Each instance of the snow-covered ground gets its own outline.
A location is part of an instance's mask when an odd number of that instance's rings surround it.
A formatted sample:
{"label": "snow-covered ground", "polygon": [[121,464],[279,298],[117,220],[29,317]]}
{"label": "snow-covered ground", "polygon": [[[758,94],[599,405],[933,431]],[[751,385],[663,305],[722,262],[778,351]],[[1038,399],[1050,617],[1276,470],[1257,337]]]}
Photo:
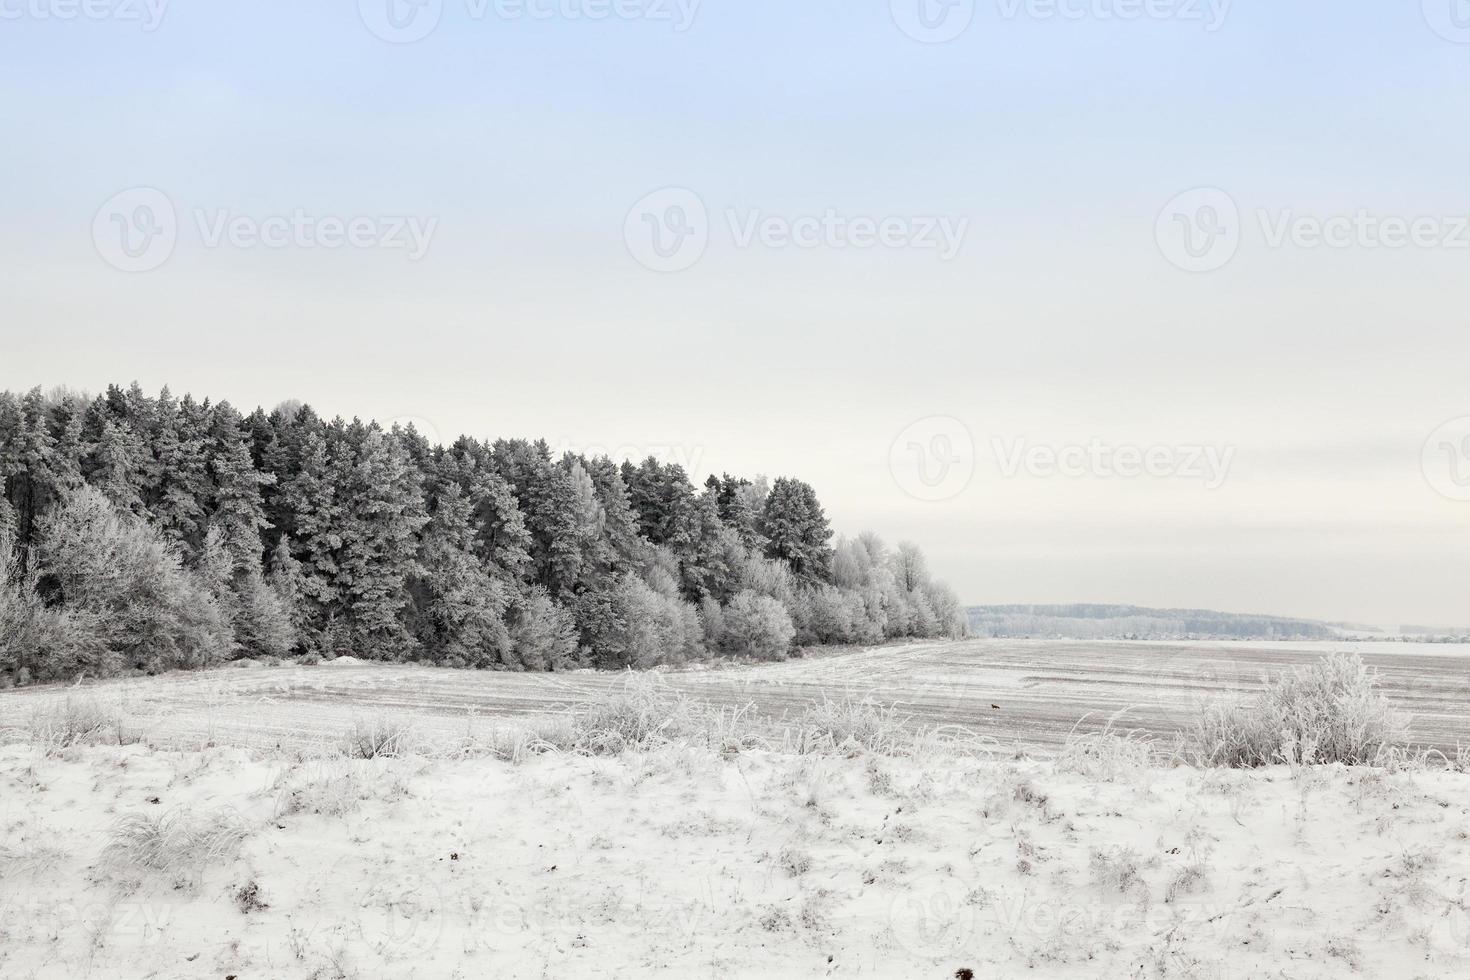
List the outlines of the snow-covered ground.
{"label": "snow-covered ground", "polygon": [[[961,725],[1003,743],[1055,748],[1075,729],[1098,730],[1118,714],[1118,725],[1167,735],[1192,724],[1204,700],[1259,688],[1263,676],[1316,660],[1347,645],[1206,644],[975,640],[910,644],[826,654],[781,663],[699,666],[662,674],[668,687],[705,701],[736,707],[751,704],[772,723],[820,698],[865,697],[899,705],[914,725]],[[567,674],[513,674],[343,661],[313,667],[288,666],[237,668],[88,684],[89,692],[120,704],[131,714],[146,719],[152,737],[188,747],[207,743],[300,746],[341,732],[363,713],[383,709],[412,719],[418,727],[454,736],[508,719],[547,715],[622,685],[620,675],[584,671]],[[1470,661],[1444,645],[1390,644],[1394,651],[1363,654],[1380,672],[1384,694],[1409,716],[1414,740],[1449,751],[1470,741]],[[66,697],[68,689],[52,687],[0,692],[0,727],[40,705]]]}
{"label": "snow-covered ground", "polygon": [[232,747],[172,752],[132,746],[82,746],[56,751],[19,743],[0,747],[0,976],[7,978],[345,978],[799,977],[976,978],[1464,978],[1470,972],[1470,776],[1324,768],[1247,771],[1144,769],[1106,779],[1038,761],[722,752],[677,745],[612,758],[548,755],[522,761],[371,759]]}
{"label": "snow-covered ground", "polygon": [[[1253,688],[1263,673],[1316,657],[1282,648],[994,641],[862,649],[778,664],[689,668],[629,685],[662,704],[699,706],[638,749],[608,756],[602,743],[555,741],[568,704],[612,704],[629,679],[608,674],[493,674],[341,661],[315,667],[263,666],[0,693],[0,978],[507,978],[627,977],[1119,978],[1462,978],[1470,975],[1470,775],[1470,754],[1451,751],[1470,723],[1465,660],[1454,656],[1388,656],[1379,662],[1388,695],[1413,715],[1411,737],[1447,748],[1424,769],[1273,768],[1253,771],[1177,768],[1168,736],[1148,758],[1138,742],[1066,736],[1103,727],[1111,713],[1163,736],[1187,723],[1206,697]],[[864,695],[899,704],[866,750],[807,739],[815,699]],[[342,736],[365,721],[410,733],[391,758],[352,758]],[[105,736],[70,745],[57,706],[106,720]],[[530,752],[506,727],[535,726],[563,750]]]}
{"label": "snow-covered ground", "polygon": [[[1409,656],[1470,657],[1470,643],[1451,642],[1433,643],[1393,640],[1344,640],[1318,640],[1246,641],[1197,640],[1172,642],[1164,645],[1171,645],[1227,651],[1234,649],[1245,650],[1267,648],[1323,654],[1347,652],[1368,656]],[[1130,641],[1111,641],[1123,643]]]}

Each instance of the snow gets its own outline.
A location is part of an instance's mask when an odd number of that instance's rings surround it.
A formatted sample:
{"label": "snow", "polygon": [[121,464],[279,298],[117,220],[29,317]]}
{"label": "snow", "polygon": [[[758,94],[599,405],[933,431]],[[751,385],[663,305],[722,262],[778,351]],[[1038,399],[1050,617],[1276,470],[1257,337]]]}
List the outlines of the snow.
{"label": "snow", "polygon": [[[915,725],[961,724],[1007,745],[1018,743],[1054,749],[1073,730],[1099,730],[1116,715],[1118,725],[1167,735],[1191,724],[1208,698],[1257,689],[1263,676],[1347,647],[1335,643],[1305,651],[1274,644],[1206,644],[977,640],[888,646],[765,664],[718,665],[659,672],[660,682],[696,698],[738,708],[752,702],[771,725],[819,698],[866,697],[898,705]],[[359,716],[384,709],[412,720],[419,728],[456,735],[509,720],[548,715],[622,685],[623,675],[586,671],[558,674],[474,672],[408,664],[380,664],[345,657],[314,667],[286,666],[122,679],[87,685],[87,692],[120,704],[132,715],[147,718],[154,738],[190,748],[211,740],[247,746],[306,745],[343,731]],[[1382,674],[1384,692],[1410,716],[1413,739],[1449,752],[1470,740],[1470,667],[1436,645],[1392,644],[1391,653],[1364,655]],[[69,687],[0,691],[0,729],[42,704],[68,696]]]}
{"label": "snow", "polygon": [[[1145,770],[1101,783],[1041,761],[717,754],[678,745],[612,759],[545,755],[518,765],[489,759],[353,761],[330,754],[230,747],[171,752],[140,746],[78,747],[51,754],[29,744],[0,746],[0,975],[9,978],[354,977],[948,978],[964,967],[985,978],[1260,977],[1462,977],[1470,975],[1470,779],[1457,774],[1336,769],[1239,771]],[[243,828],[244,842],[174,871],[155,871],[104,851],[120,817],[164,815]]]}

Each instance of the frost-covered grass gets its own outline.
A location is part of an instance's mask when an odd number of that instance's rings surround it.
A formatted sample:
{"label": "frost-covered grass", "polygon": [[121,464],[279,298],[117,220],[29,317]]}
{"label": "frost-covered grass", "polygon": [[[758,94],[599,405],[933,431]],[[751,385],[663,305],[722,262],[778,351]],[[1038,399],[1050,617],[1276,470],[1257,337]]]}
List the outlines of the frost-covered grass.
{"label": "frost-covered grass", "polygon": [[[704,703],[650,675],[629,676],[613,693],[522,724],[479,725],[445,738],[391,712],[370,713],[314,746],[159,748],[111,733],[140,726],[120,705],[59,700],[0,749],[0,976],[373,977],[711,976],[1094,977],[1343,976],[1466,977],[1470,968],[1470,781],[1461,756],[1419,751],[1355,723],[1377,717],[1351,665],[1335,662],[1273,686],[1267,697],[1319,745],[1247,766],[1199,741],[1157,740],[1114,719],[1099,732],[1075,730],[1055,757],[1027,759],[963,729],[917,726],[901,707],[860,699],[819,699],[777,714]],[[1378,765],[1338,764],[1368,744]]]}
{"label": "frost-covered grass", "polygon": [[110,830],[108,842],[102,853],[103,862],[119,869],[139,868],[155,871],[197,874],[207,867],[233,858],[246,836],[246,829],[238,815],[228,808],[200,811],[176,806],[159,813],[133,812],[118,819]]}
{"label": "frost-covered grass", "polygon": [[1252,767],[1282,763],[1366,765],[1384,761],[1385,755],[1408,748],[1407,721],[1376,689],[1378,677],[1356,656],[1334,655],[1313,666],[1291,670],[1272,680],[1262,694],[1250,699],[1217,702],[1208,706],[1193,733],[1194,749],[1201,764]]}
{"label": "frost-covered grass", "polygon": [[5,839],[0,855],[0,977],[234,976],[380,978],[600,976],[679,977],[895,976],[1098,977],[1464,977],[1470,967],[1470,778],[1443,769],[1408,772],[1355,767],[1145,768],[1108,782],[1052,761],[831,751],[800,753],[698,744],[661,735],[615,753],[545,750],[521,758],[315,755],[213,748],[180,752],[102,743],[46,755],[23,743],[0,747]]}
{"label": "frost-covered grass", "polygon": [[385,713],[379,713],[370,717],[356,719],[341,741],[342,752],[352,758],[369,759],[394,757],[410,752],[413,748],[415,736],[412,726]]}
{"label": "frost-covered grass", "polygon": [[31,710],[24,731],[33,741],[55,752],[73,746],[105,743],[124,744],[138,740],[142,733],[127,720],[120,709],[95,697],[80,695],[69,695]]}

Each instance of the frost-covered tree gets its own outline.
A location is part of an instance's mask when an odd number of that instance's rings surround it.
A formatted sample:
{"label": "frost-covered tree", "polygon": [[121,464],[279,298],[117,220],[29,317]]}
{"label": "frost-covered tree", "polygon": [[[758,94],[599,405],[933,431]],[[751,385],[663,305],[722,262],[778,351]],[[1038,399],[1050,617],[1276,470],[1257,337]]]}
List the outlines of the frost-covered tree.
{"label": "frost-covered tree", "polygon": [[[671,664],[718,649],[750,656],[786,656],[794,644],[876,641],[889,637],[956,634],[964,620],[954,594],[931,579],[918,550],[906,544],[891,553],[871,534],[831,544],[832,532],[812,487],[798,480],[711,476],[697,494],[684,468],[649,458],[638,464],[568,454],[554,461],[545,441],[460,439],[435,447],[412,427],[383,432],[375,423],[327,421],[298,401],[243,416],[227,403],[113,385],[97,399],[65,391],[0,394],[0,534],[12,536],[7,620],[16,639],[0,653],[0,679],[23,680],[111,669],[209,663],[233,650],[253,655],[313,651],[512,669]],[[127,587],[140,589],[135,618],[107,564],[93,559],[109,549],[123,554]],[[163,598],[185,593],[201,598],[197,611]],[[43,549],[42,527],[55,528],[56,549]],[[91,623],[91,643],[66,631]],[[35,638],[45,635],[56,652],[43,656]],[[136,568],[154,569],[150,587]]]}
{"label": "frost-covered tree", "polygon": [[576,625],[571,615],[554,601],[546,590],[539,586],[532,586],[514,600],[508,617],[515,668],[529,670],[560,670],[572,665],[578,645]]}
{"label": "frost-covered tree", "polygon": [[431,498],[432,515],[422,534],[417,571],[409,579],[411,629],[420,648],[435,661],[457,666],[490,667],[514,663],[505,615],[508,607],[507,588],[474,553],[477,536],[471,507],[458,484],[446,480],[436,488]]}
{"label": "frost-covered tree", "polygon": [[182,407],[165,387],[157,402],[155,430],[152,435],[152,452],[156,465],[157,478],[149,488],[145,501],[148,513],[157,527],[187,555],[202,546],[206,523],[206,510],[212,491],[208,469],[206,437],[190,399]]}
{"label": "frost-covered tree", "polygon": [[337,580],[350,650],[387,659],[403,659],[415,645],[401,614],[408,603],[407,580],[417,572],[417,535],[426,522],[420,474],[413,468],[401,442],[376,427],[361,428],[356,424],[344,437],[348,445],[356,444],[356,458],[345,479],[344,505],[341,511],[342,543]]}
{"label": "frost-covered tree", "polygon": [[722,630],[720,636],[720,648],[728,653],[763,660],[783,659],[789,655],[791,644],[795,636],[795,629],[786,608],[776,600],[748,591],[743,591],[734,596],[722,612]]}
{"label": "frost-covered tree", "polygon": [[42,530],[41,569],[62,607],[91,621],[106,647],[118,655],[124,665],[153,671],[173,667],[199,668],[217,663],[231,652],[234,644],[229,622],[208,588],[183,567],[181,559],[159,532],[139,518],[118,508],[98,489],[87,487],[76,490],[47,519]]}
{"label": "frost-covered tree", "polygon": [[764,504],[762,528],[767,541],[766,552],[768,557],[786,562],[799,580],[810,583],[824,582],[830,578],[832,553],[829,543],[833,532],[811,485],[789,478],[777,478]]}

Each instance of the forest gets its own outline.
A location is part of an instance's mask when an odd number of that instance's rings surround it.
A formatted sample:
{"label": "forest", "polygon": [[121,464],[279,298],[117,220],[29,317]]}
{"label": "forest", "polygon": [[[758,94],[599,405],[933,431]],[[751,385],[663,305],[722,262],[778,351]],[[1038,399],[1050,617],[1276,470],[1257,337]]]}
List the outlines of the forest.
{"label": "forest", "polygon": [[472,668],[545,671],[655,667],[717,656],[781,660],[808,646],[964,635],[964,613],[952,591],[931,578],[919,548],[905,543],[891,548],[872,532],[837,539],[813,487],[797,478],[711,476],[698,489],[681,466],[649,458],[639,463],[567,453],[556,459],[545,441],[457,439],[451,446],[432,445],[415,430],[322,416],[298,401],[244,415],[225,401],[147,394],[136,384],[93,397],[65,390],[0,395],[0,686],[175,669],[199,669],[240,658],[295,658],[307,663],[338,656]]}

